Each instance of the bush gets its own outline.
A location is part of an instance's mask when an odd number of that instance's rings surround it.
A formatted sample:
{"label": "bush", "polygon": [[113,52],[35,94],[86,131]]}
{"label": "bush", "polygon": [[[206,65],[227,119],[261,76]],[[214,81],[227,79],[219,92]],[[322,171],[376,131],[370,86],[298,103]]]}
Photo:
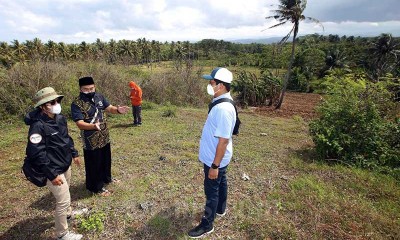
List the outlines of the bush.
{"label": "bush", "polygon": [[148,79],[144,79],[141,84],[141,87],[143,91],[143,98],[158,104],[163,104],[170,103],[176,106],[204,106],[210,99],[206,92],[206,88],[207,82],[201,79],[200,74],[201,70],[197,72],[190,68],[186,68],[178,70],[172,70],[161,73],[153,73]]}
{"label": "bush", "polygon": [[172,105],[169,103],[166,104],[166,105],[162,107],[162,117],[176,117],[177,107],[173,105]]}
{"label": "bush", "polygon": [[77,224],[80,231],[85,232],[102,232],[104,229],[104,223],[105,217],[106,215],[102,212],[93,213],[88,216],[78,216],[77,220]]}
{"label": "bush", "polygon": [[254,73],[242,70],[243,71],[239,71],[237,79],[232,83],[232,87],[233,91],[237,93],[237,99],[241,105],[248,106],[253,106],[266,105],[268,99],[270,104],[278,97],[281,87],[281,83],[279,79],[273,76],[271,72],[267,71],[261,72],[261,77],[257,77]]}
{"label": "bush", "polygon": [[387,90],[375,84],[371,84],[363,89],[347,86],[341,87],[337,86],[334,94],[328,97],[321,106],[317,110],[320,115],[319,119],[315,120],[310,123],[310,131],[318,153],[325,159],[335,159],[353,165],[370,169],[378,169],[382,171],[394,173],[399,171],[400,167],[400,119],[393,114],[396,110],[396,103],[390,101],[391,96]]}
{"label": "bush", "polygon": [[292,73],[289,80],[287,88],[289,90],[303,92],[307,92],[309,89],[309,85],[307,77],[304,73],[302,73],[300,68],[296,67],[294,69],[293,67]]}

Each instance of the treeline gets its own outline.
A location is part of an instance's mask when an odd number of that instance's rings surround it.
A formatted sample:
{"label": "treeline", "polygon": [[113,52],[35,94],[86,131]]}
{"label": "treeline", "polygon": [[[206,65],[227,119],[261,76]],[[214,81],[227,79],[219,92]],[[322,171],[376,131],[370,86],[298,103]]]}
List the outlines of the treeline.
{"label": "treeline", "polygon": [[[107,42],[98,39],[93,43],[82,42],[78,44],[67,44],[62,42],[58,43],[50,40],[44,44],[39,38],[20,43],[17,39],[9,43],[0,41],[0,64],[8,69],[17,63],[24,63],[36,61],[42,61],[62,63],[74,61],[97,61],[112,64],[122,64],[126,65],[143,64],[152,65],[164,61],[173,61],[178,64],[186,61],[199,60],[219,60],[220,65],[229,66],[249,66],[267,69],[286,69],[290,55],[290,42],[285,45],[251,43],[253,44],[244,44],[212,39],[205,39],[195,43],[187,41],[167,42],[162,42],[140,38],[136,40],[122,40],[116,41],[112,39]],[[298,46],[296,50],[296,58],[294,64],[294,73],[289,88],[306,91],[311,80],[324,77],[332,70],[337,68],[349,71],[363,71],[370,80],[377,81],[388,74],[394,77],[398,77],[400,73],[399,67],[400,39],[393,37],[389,34],[385,34],[375,37],[362,37],[313,34],[298,38]]]}
{"label": "treeline", "polygon": [[244,54],[262,53],[264,44],[237,44],[221,40],[205,39],[196,43],[191,43],[188,41],[166,42],[162,42],[140,38],[135,41],[131,40],[122,40],[116,41],[112,39],[107,42],[102,41],[98,39],[93,43],[88,43],[84,41],[79,44],[68,44],[61,42],[58,43],[51,40],[44,44],[40,39],[36,38],[22,42],[15,40],[9,44],[6,42],[0,42],[0,60],[2,65],[7,68],[11,68],[15,63],[24,63],[34,61],[62,62],[81,61],[98,61],[105,62],[109,64],[123,64],[127,65],[138,64],[151,64],[163,61],[178,61],[209,59],[220,59],[227,56],[238,56]]}

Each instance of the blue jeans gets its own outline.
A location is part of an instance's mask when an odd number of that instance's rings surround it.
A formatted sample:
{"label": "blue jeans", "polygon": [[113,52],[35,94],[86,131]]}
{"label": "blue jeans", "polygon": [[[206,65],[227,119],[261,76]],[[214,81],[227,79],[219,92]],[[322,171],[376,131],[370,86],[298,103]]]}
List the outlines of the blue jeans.
{"label": "blue jeans", "polygon": [[205,227],[212,227],[215,218],[216,212],[220,213],[224,213],[226,209],[227,198],[227,194],[228,188],[226,175],[227,167],[219,168],[218,179],[209,179],[208,174],[210,167],[204,164],[204,172],[205,176],[204,181],[204,189],[206,197],[206,202],[204,214],[202,218],[202,222],[201,224]]}

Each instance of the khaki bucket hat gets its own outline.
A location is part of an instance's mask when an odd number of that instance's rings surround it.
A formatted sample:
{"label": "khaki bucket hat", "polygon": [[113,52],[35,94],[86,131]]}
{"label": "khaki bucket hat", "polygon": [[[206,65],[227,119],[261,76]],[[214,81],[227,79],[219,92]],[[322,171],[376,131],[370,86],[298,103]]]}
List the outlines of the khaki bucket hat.
{"label": "khaki bucket hat", "polygon": [[49,102],[53,100],[59,98],[61,99],[65,96],[61,95],[58,95],[55,90],[51,87],[47,87],[38,91],[35,95],[33,100],[36,103],[34,107],[36,108],[47,102]]}

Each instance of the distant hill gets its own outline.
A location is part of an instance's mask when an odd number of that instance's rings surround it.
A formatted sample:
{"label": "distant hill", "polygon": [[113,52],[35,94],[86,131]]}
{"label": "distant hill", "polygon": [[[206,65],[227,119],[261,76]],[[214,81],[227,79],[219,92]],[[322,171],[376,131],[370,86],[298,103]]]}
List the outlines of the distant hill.
{"label": "distant hill", "polygon": [[241,39],[229,40],[225,40],[227,41],[235,43],[240,43],[244,44],[257,43],[266,44],[277,43],[283,38],[281,37],[270,37],[272,38],[255,39]]}

